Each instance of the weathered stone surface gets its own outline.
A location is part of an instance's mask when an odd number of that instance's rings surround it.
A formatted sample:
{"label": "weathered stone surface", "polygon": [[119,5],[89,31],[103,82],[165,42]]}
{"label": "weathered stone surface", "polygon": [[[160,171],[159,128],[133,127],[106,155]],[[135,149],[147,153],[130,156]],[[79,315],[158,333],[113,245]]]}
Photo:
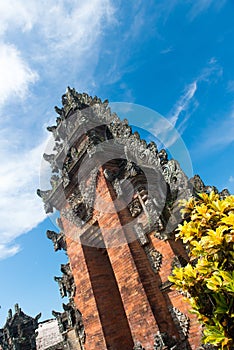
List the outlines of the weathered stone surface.
{"label": "weathered stone surface", "polygon": [[0,331],[0,345],[3,350],[36,350],[36,336],[35,331],[38,326],[38,321],[42,314],[39,314],[34,318],[27,315],[20,309],[17,303],[15,306],[15,313],[13,314],[11,308],[9,311],[7,320],[4,326]]}
{"label": "weathered stone surface", "polygon": [[60,350],[65,349],[62,335],[59,330],[58,323],[56,319],[51,319],[43,322],[39,323],[37,330],[36,345],[37,350]]}
{"label": "weathered stone surface", "polygon": [[63,304],[64,313],[54,311],[51,313],[55,316],[58,323],[59,329],[63,339],[63,344],[65,349],[78,350],[84,350],[84,345],[86,336],[85,333],[82,317],[81,313],[76,308],[73,302],[69,302],[68,304]]}
{"label": "weathered stone surface", "polygon": [[183,340],[188,336],[189,326],[189,318],[179,310],[177,308],[173,307],[169,307],[169,311],[171,312],[173,320],[178,328],[181,339]]}

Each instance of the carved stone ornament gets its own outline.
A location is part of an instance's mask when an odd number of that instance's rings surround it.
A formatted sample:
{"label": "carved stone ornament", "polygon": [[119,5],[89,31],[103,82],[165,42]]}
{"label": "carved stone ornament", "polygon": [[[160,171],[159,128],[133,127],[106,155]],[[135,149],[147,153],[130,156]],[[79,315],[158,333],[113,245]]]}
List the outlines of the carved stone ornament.
{"label": "carved stone ornament", "polygon": [[160,164],[159,159],[157,155],[157,149],[156,145],[152,142],[147,145],[146,141],[141,139],[139,134],[140,133],[136,132],[135,133],[130,135],[131,136],[127,138],[125,142],[126,147],[125,148],[125,154],[127,158],[128,159],[132,160],[141,166],[141,165],[146,164],[149,166],[157,166]]}
{"label": "carved stone ornament", "polygon": [[149,260],[152,270],[156,273],[158,273],[160,269],[162,262],[162,254],[158,251],[152,247],[145,246],[144,249]]}
{"label": "carved stone ornament", "polygon": [[[170,186],[170,190],[174,197],[176,193],[180,192],[183,190],[188,190],[189,186],[188,178],[187,177],[181,169],[179,164],[176,160],[172,159],[166,163],[162,166],[163,172],[164,177],[166,181]],[[191,197],[191,191],[188,191],[188,193]],[[186,199],[186,197],[183,198]]]}
{"label": "carved stone ornament", "polygon": [[147,198],[144,204],[147,216],[148,216],[148,222],[149,230],[155,230],[156,232],[155,236],[161,239],[165,239],[165,237],[161,235],[161,231],[164,229],[163,224],[161,219],[160,216],[161,213],[159,213],[156,205],[153,199],[149,196],[147,196]]}
{"label": "carved stone ornament", "polygon": [[63,208],[61,211],[61,216],[62,216],[70,222],[78,227],[81,227],[82,226],[84,222],[76,215],[74,213],[72,209],[70,208]]}
{"label": "carved stone ornament", "polygon": [[139,223],[134,226],[138,240],[142,246],[143,246],[149,242],[144,230],[143,225],[140,223]]}
{"label": "carved stone ornament", "polygon": [[80,189],[82,195],[87,208],[92,209],[93,209],[93,207],[95,199],[96,188],[97,180],[99,173],[99,172],[98,168],[94,168],[90,173],[89,176],[88,183],[84,181],[81,181],[79,185]]}
{"label": "carved stone ornament", "polygon": [[43,156],[43,157],[46,161],[50,163],[52,170],[52,172],[58,173],[59,170],[57,165],[55,161],[56,156],[55,154],[51,154],[49,155],[44,153]]}
{"label": "carved stone ornament", "polygon": [[96,184],[98,173],[97,167],[90,172],[90,175],[88,181],[81,181],[77,186],[72,194],[68,198],[68,203],[70,204],[70,208],[63,208],[61,211],[61,215],[74,224],[78,226],[82,226],[86,222],[92,217],[94,201],[95,201],[96,188]]}
{"label": "carved stone ornament", "polygon": [[42,314],[39,314],[34,318],[27,315],[22,311],[18,304],[15,304],[15,313],[13,314],[11,308],[8,312],[8,316],[4,328],[0,329],[0,349],[5,350],[21,350],[25,349],[36,350],[36,330],[38,327],[38,321]]}
{"label": "carved stone ornament", "polygon": [[69,263],[67,264],[65,264],[61,265],[61,270],[63,273],[62,277],[54,277],[54,279],[57,283],[58,282],[59,287],[61,296],[62,298],[66,296],[68,296],[71,300],[75,295],[76,288],[75,286],[74,279],[71,272]]}
{"label": "carved stone ornament", "polygon": [[163,332],[165,333],[158,332],[155,336],[155,340],[153,350],[182,350],[182,348],[178,342],[167,334],[167,333]]}
{"label": "carved stone ornament", "polygon": [[122,188],[121,187],[121,183],[117,177],[112,183],[114,189],[117,196],[117,197],[121,197],[123,194]]}
{"label": "carved stone ornament", "polygon": [[174,307],[171,306],[168,308],[172,316],[174,322],[177,327],[178,330],[181,338],[183,340],[188,336],[189,328],[189,318],[178,309]]}
{"label": "carved stone ornament", "polygon": [[52,241],[54,245],[54,250],[57,251],[62,249],[66,250],[66,244],[65,237],[63,232],[57,233],[55,231],[47,230],[46,234],[47,234],[48,239],[52,240]]}
{"label": "carved stone ornament", "polygon": [[128,206],[128,208],[130,212],[132,217],[134,218],[138,216],[142,211],[142,207],[140,202],[138,198],[135,198]]}
{"label": "carved stone ornament", "polygon": [[144,350],[144,349],[141,344],[141,343],[137,341],[137,342],[134,343],[134,345],[133,350]]}
{"label": "carved stone ornament", "polygon": [[148,196],[147,200],[145,202],[145,206],[149,219],[152,223],[152,224],[157,222],[159,220],[159,216],[156,205],[155,204],[153,200],[153,199]]}
{"label": "carved stone ornament", "polygon": [[82,318],[82,315],[78,309],[76,309],[74,303],[70,301],[68,304],[63,304],[64,313],[53,311],[52,312],[53,316],[57,319],[60,331],[63,336],[66,345],[67,335],[66,337],[67,332],[71,329],[75,329],[77,335],[80,341],[80,345],[82,349],[83,350],[84,349],[83,345],[85,342],[86,337]]}
{"label": "carved stone ornament", "polygon": [[49,199],[51,192],[52,194],[52,190],[49,190],[43,191],[39,189],[37,189],[37,195],[42,198],[42,199],[44,203],[44,208],[46,213],[53,213],[53,207],[48,200],[48,197]]}

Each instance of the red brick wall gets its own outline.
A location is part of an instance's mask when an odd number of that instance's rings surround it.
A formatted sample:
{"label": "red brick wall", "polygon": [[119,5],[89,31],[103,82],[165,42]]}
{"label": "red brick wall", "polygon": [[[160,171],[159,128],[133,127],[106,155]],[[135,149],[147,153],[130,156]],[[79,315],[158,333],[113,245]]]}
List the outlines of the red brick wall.
{"label": "red brick wall", "polygon": [[193,350],[198,347],[200,338],[200,327],[197,322],[195,316],[188,313],[188,306],[183,300],[182,295],[174,291],[161,292],[160,288],[161,284],[166,281],[171,271],[171,264],[174,256],[179,254],[186,258],[187,256],[181,243],[172,240],[164,241],[155,238],[153,232],[149,236],[150,244],[163,255],[161,269],[157,275],[153,272],[143,247],[134,239],[135,235],[134,231],[130,225],[125,225],[133,219],[127,208],[117,213],[116,209],[121,203],[116,200],[113,190],[100,171],[97,184],[95,208],[92,222],[97,221],[101,231],[101,238],[106,248],[91,247],[81,243],[78,238],[81,234],[85,238],[85,230],[90,228],[90,223],[86,224],[82,231],[63,217],[64,229],[66,234],[67,250],[76,286],[75,304],[82,314],[86,333],[85,350],[121,349],[128,350],[133,350],[133,342],[139,341],[146,350],[152,350],[154,342],[154,336],[158,330],[179,337],[178,330],[173,322],[167,306],[174,306],[190,317],[190,326],[189,341]]}

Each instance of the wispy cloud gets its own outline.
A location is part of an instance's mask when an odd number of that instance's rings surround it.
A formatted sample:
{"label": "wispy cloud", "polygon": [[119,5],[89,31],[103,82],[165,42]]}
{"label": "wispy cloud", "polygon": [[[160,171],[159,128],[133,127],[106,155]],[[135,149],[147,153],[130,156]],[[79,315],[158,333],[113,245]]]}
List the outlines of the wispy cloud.
{"label": "wispy cloud", "polygon": [[213,56],[209,61],[207,65],[203,68],[198,76],[190,83],[186,86],[176,102],[170,111],[167,117],[167,122],[159,120],[155,123],[151,129],[151,132],[159,135],[161,141],[164,147],[169,147],[173,145],[183,133],[187,126],[187,122],[192,114],[195,112],[199,105],[199,102],[196,97],[196,94],[199,88],[202,89],[201,83],[209,84],[214,83],[222,76],[222,68]]}
{"label": "wispy cloud", "polygon": [[[185,88],[182,94],[174,106],[166,119],[159,119],[156,121],[151,129],[152,133],[157,135],[160,141],[161,145],[158,146],[168,148],[172,146],[180,137],[182,133],[182,129],[185,123],[189,117],[188,110],[190,106],[196,92],[197,88],[197,81],[194,81]],[[178,120],[181,115],[183,115],[183,120],[178,124]],[[196,105],[195,101],[192,105]],[[190,110],[191,112],[191,107]]]}
{"label": "wispy cloud", "polygon": [[227,181],[226,181],[222,187],[223,188],[227,188],[230,193],[230,194],[234,194],[234,176],[232,175],[230,175]]}
{"label": "wispy cloud", "polygon": [[182,113],[187,111],[189,106],[189,105],[194,97],[195,94],[197,90],[197,80],[195,80],[186,87],[183,93],[180,97],[179,99],[174,106],[172,110],[169,114],[169,120],[173,126],[176,126],[179,117]]}
{"label": "wispy cloud", "polygon": [[212,6],[214,7],[214,9],[218,11],[225,4],[226,0],[218,0],[220,1],[212,0],[195,0],[197,1],[192,1],[192,6],[188,14],[190,20],[194,20],[197,16],[206,11]]}
{"label": "wispy cloud", "polygon": [[[196,77],[192,83],[188,84],[185,89],[183,93],[173,107],[168,116],[169,119],[174,126],[176,126],[179,131],[182,132],[182,127],[184,128],[186,122],[199,105],[199,102],[196,100],[195,95],[201,83],[205,83],[208,84],[212,83],[216,83],[218,79],[222,76],[222,72],[223,72],[222,68],[217,61],[213,56],[209,61],[207,65],[201,70],[200,74]],[[182,120],[179,118],[182,117]]]}
{"label": "wispy cloud", "polygon": [[227,84],[227,91],[232,93],[233,91],[234,93],[234,80],[229,80]]}
{"label": "wispy cloud", "polygon": [[234,177],[232,175],[231,177],[230,175],[229,180],[230,183],[234,183]]}
{"label": "wispy cloud", "polygon": [[224,113],[220,119],[216,121],[211,121],[208,130],[208,133],[205,129],[203,134],[200,138],[199,143],[196,148],[196,152],[199,153],[201,145],[202,145],[203,152],[212,153],[216,151],[220,151],[234,142],[234,107],[228,113]]}
{"label": "wispy cloud", "polygon": [[160,51],[160,54],[164,54],[162,55],[167,54],[171,52],[174,51],[174,48],[171,46],[168,47]]}

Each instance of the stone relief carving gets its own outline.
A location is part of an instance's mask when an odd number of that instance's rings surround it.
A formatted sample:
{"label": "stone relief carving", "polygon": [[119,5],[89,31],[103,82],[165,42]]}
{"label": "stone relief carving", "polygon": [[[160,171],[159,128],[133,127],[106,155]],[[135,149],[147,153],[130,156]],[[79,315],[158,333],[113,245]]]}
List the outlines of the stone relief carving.
{"label": "stone relief carving", "polygon": [[61,123],[61,118],[59,117],[57,117],[56,121],[56,125],[46,127],[48,128],[46,129],[50,132],[52,132],[54,137],[55,141],[60,141],[61,139],[57,129],[58,129],[58,127]]}
{"label": "stone relief carving", "polygon": [[135,342],[133,349],[134,350],[144,350],[144,349],[141,344],[140,342]]}
{"label": "stone relief carving", "polygon": [[138,216],[142,211],[143,210],[140,202],[138,198],[135,198],[128,206],[128,208],[130,212],[132,217],[134,218]]}
{"label": "stone relief carving", "polygon": [[227,190],[229,189],[223,189],[220,193],[220,199],[222,199],[222,200],[231,195],[229,191]]}
{"label": "stone relief carving", "polygon": [[65,285],[62,277],[56,277],[55,275],[54,280],[58,283],[61,297],[64,298],[66,295],[67,297],[67,292],[66,287]]}
{"label": "stone relief carving", "polygon": [[[170,186],[170,190],[173,196],[177,199],[178,192],[182,190],[187,190],[189,195],[191,196],[191,192],[189,189],[188,179],[187,177],[181,169],[179,164],[176,160],[172,159],[173,160],[169,160],[162,165],[163,174],[166,181]],[[183,198],[185,198],[185,194],[183,192]]]}
{"label": "stone relief carving", "polygon": [[152,222],[152,224],[159,221],[159,216],[157,208],[153,200],[150,196],[148,196],[144,204],[145,204],[145,206],[150,223]]}
{"label": "stone relief carving", "polygon": [[87,209],[88,212],[92,212],[95,199],[96,187],[97,180],[99,173],[98,169],[96,168],[95,168],[90,172],[89,176],[88,183],[84,181],[81,181],[79,185],[82,196],[86,205]]}
{"label": "stone relief carving", "polygon": [[152,247],[145,246],[144,249],[149,260],[152,270],[156,273],[158,273],[160,269],[162,262],[162,254],[158,251]]}
{"label": "stone relief carving", "polygon": [[80,217],[74,214],[71,208],[63,208],[61,211],[61,216],[62,216],[68,220],[70,222],[79,227],[81,227],[83,225],[84,221],[81,220]]}
{"label": "stone relief carving", "polygon": [[145,233],[143,226],[141,223],[138,223],[135,225],[134,226],[138,240],[142,246],[146,245],[149,242],[146,234]]}
{"label": "stone relief carving", "polygon": [[118,197],[122,196],[123,195],[122,186],[125,180],[130,179],[135,177],[139,174],[143,173],[141,169],[134,163],[132,161],[122,160],[119,165],[119,170],[114,172],[109,170],[110,169],[104,169],[104,175],[107,180],[111,183],[114,189],[117,196]]}
{"label": "stone relief carving", "polygon": [[85,180],[80,182],[77,186],[73,192],[68,198],[67,200],[70,205],[70,208],[63,208],[60,213],[68,220],[76,225],[81,226],[83,223],[88,221],[92,217],[94,201],[95,201],[96,188],[96,184],[98,173],[97,167],[91,171],[89,175],[88,182]]}
{"label": "stone relief carving", "polygon": [[62,264],[61,267],[61,272],[63,273],[62,277],[54,277],[54,279],[57,283],[58,282],[59,287],[61,296],[62,298],[66,296],[68,296],[72,301],[72,299],[75,295],[76,288],[75,287],[74,279],[71,272],[69,263],[65,264]]}
{"label": "stone relief carving", "polygon": [[123,195],[122,186],[121,188],[121,183],[118,178],[117,178],[113,180],[112,184],[114,189],[117,196],[117,197],[121,197]]}
{"label": "stone relief carving", "polygon": [[159,161],[160,159],[160,163],[163,167],[163,165],[167,164],[168,160],[168,156],[166,151],[167,150],[163,149],[158,153]]}
{"label": "stone relief carving", "polygon": [[61,180],[59,176],[57,175],[52,175],[50,180],[51,188],[52,186],[52,191],[56,189],[60,183]]}
{"label": "stone relief carving", "polygon": [[178,329],[181,339],[182,340],[183,340],[188,336],[189,328],[189,318],[178,309],[174,307],[171,306],[168,308],[172,316],[172,318],[174,322]]}
{"label": "stone relief carving", "polygon": [[63,336],[66,345],[67,335],[66,337],[67,332],[71,329],[75,329],[77,335],[80,341],[80,345],[83,350],[86,338],[83,322],[82,317],[82,315],[78,309],[76,309],[74,303],[70,301],[68,304],[63,304],[63,306],[64,312],[60,312],[52,311],[53,316],[57,319],[60,331]]}
{"label": "stone relief carving", "polygon": [[155,336],[155,340],[153,350],[182,350],[182,349],[176,340],[171,337],[166,333],[164,332],[165,333],[158,332]]}
{"label": "stone relief carving", "polygon": [[127,159],[132,160],[141,166],[142,165],[144,164],[150,166],[159,166],[159,160],[157,155],[158,153],[156,145],[152,142],[147,145],[146,141],[141,139],[139,134],[140,133],[136,132],[132,134],[125,140],[125,154]]}

